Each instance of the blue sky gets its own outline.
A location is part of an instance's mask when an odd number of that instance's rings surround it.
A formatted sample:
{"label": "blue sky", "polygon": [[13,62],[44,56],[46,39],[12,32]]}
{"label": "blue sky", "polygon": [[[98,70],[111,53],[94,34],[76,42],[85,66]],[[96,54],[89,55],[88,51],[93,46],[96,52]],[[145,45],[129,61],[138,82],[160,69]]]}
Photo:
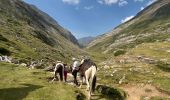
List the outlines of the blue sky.
{"label": "blue sky", "polygon": [[41,10],[45,12],[55,19],[60,25],[72,32],[72,34],[78,38],[89,36],[97,36],[105,33],[110,31],[115,27],[124,22],[132,18],[140,11],[144,8],[152,3],[157,0],[23,0],[26,2],[30,4],[32,4],[36,6]]}

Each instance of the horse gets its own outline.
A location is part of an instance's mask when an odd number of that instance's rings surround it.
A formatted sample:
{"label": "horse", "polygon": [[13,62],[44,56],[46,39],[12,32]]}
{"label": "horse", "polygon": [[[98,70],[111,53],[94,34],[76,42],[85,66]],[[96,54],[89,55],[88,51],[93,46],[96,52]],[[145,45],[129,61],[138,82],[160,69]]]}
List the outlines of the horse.
{"label": "horse", "polygon": [[60,63],[56,63],[58,64],[55,64],[54,73],[54,77],[52,81],[52,82],[57,79],[58,79],[57,75],[58,73],[60,77],[60,81],[63,81],[64,71],[65,64]]}
{"label": "horse", "polygon": [[84,77],[87,85],[86,89],[87,89],[88,92],[89,90],[89,100],[91,98],[91,94],[94,92],[96,84],[96,78],[97,66],[94,62],[89,59],[84,59],[80,62],[82,63],[80,64],[78,72],[80,73],[81,81],[80,88],[81,88],[83,80],[83,76]]}

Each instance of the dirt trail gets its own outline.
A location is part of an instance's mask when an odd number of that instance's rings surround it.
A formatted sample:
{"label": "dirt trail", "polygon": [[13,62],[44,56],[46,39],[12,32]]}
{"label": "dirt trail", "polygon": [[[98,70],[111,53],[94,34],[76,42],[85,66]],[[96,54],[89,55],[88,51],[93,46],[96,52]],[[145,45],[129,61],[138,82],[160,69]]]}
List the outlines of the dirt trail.
{"label": "dirt trail", "polygon": [[[166,97],[170,98],[170,95],[163,93],[156,89],[157,88],[150,84],[128,84],[126,85],[122,85],[118,88],[120,88],[127,92],[128,94],[127,100],[140,100],[142,96],[146,97],[145,100],[150,100],[150,97],[158,96],[159,97]],[[94,94],[96,95],[92,96],[92,100],[105,100],[107,99],[98,94]],[[75,85],[72,83],[73,77],[69,72],[68,77],[68,81],[69,83],[67,84]],[[83,89],[81,89],[84,94],[85,92],[86,98],[88,93],[88,91],[87,93],[86,88],[84,84],[82,88]],[[80,80],[78,76],[78,81]]]}
{"label": "dirt trail", "polygon": [[[96,94],[96,93],[92,95],[92,99],[90,100],[108,100],[101,95],[102,94]],[[67,75],[68,77],[67,81],[68,79],[68,84],[73,85],[74,85],[73,82],[73,78],[72,74],[68,73]],[[83,85],[81,89],[81,90],[84,94],[86,97],[88,97],[88,91],[86,89],[86,85]],[[81,77],[77,77],[78,82],[80,79],[79,78]],[[87,99],[87,98],[86,98],[86,99]]]}
{"label": "dirt trail", "polygon": [[145,100],[150,100],[150,97],[156,96],[161,97],[169,97],[170,99],[170,95],[160,92],[152,85],[148,84],[144,85],[145,84],[139,84],[135,85],[126,85],[119,87],[121,88],[128,93],[128,97],[127,100],[140,100],[143,95],[145,98]]}

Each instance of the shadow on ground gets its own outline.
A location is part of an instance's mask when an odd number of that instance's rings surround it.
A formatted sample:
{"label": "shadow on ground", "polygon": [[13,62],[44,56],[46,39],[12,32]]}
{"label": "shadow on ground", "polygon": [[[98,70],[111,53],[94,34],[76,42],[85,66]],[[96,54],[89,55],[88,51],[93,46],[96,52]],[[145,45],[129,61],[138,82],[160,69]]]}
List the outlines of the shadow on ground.
{"label": "shadow on ground", "polygon": [[101,97],[97,99],[106,98],[108,100],[125,100],[127,96],[125,92],[121,90],[116,88],[110,87],[103,85],[98,85],[96,88],[97,92],[103,94],[98,97]]}
{"label": "shadow on ground", "polygon": [[25,87],[12,88],[8,88],[0,89],[0,99],[3,100],[23,100],[23,98],[24,98],[30,93],[28,92],[36,91],[34,90],[44,87],[39,85],[25,84],[20,84],[24,86]]}

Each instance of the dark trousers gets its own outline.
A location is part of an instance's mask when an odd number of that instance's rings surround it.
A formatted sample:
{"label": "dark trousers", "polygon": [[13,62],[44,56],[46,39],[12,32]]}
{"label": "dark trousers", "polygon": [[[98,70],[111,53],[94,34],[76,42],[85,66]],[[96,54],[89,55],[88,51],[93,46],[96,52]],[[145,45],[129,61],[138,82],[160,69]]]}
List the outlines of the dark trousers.
{"label": "dark trousers", "polygon": [[74,82],[77,86],[78,85],[77,78],[77,73],[78,71],[77,70],[73,70],[72,73],[72,74],[74,77]]}

